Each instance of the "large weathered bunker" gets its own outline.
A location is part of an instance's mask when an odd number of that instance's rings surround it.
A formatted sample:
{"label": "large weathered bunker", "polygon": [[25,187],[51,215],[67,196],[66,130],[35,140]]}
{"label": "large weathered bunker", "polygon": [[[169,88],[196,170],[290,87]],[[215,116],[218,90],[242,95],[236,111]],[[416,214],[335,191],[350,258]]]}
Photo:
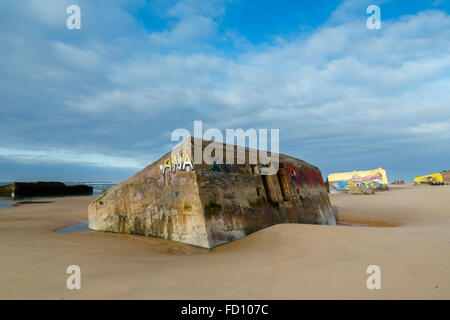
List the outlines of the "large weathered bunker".
{"label": "large weathered bunker", "polygon": [[[256,150],[245,148],[247,156],[244,164],[226,164],[225,153],[231,150],[237,151],[235,146],[224,145],[223,165],[214,157],[215,161],[210,163],[193,164],[194,143],[191,137],[174,150],[148,166],[130,178],[113,187],[89,205],[89,228],[95,230],[136,234],[163,238],[182,242],[207,248],[212,248],[243,237],[262,228],[281,223],[336,224],[329,198],[320,170],[316,167],[296,158],[279,154],[279,171],[272,175],[261,175],[263,164],[249,164],[248,155]],[[211,142],[203,140],[199,145],[203,152]]]}

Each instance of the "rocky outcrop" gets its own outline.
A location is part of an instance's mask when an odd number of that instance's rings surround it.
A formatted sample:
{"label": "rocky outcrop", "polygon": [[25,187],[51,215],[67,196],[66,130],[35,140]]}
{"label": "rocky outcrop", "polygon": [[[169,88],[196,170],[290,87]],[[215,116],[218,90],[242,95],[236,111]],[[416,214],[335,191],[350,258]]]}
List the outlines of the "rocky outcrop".
{"label": "rocky outcrop", "polygon": [[50,196],[80,195],[89,195],[93,194],[93,188],[86,185],[82,185],[68,186],[63,183],[57,182],[16,182],[10,185],[0,187],[0,196],[21,197]]}
{"label": "rocky outcrop", "polygon": [[450,170],[444,170],[446,171],[442,171],[441,174],[443,178],[445,184],[450,184]]}
{"label": "rocky outcrop", "polygon": [[[319,169],[301,160],[284,155],[279,155],[279,171],[272,175],[261,175],[261,164],[256,165],[246,162],[242,164],[227,164],[223,161],[190,165],[194,149],[190,139],[177,149],[151,164],[132,177],[111,188],[89,206],[89,228],[95,230],[137,234],[174,240],[207,248],[212,248],[240,238],[266,227],[276,224],[283,223],[336,224],[326,188]],[[202,143],[203,151],[210,141]],[[172,161],[173,154],[177,155],[176,160]]]}

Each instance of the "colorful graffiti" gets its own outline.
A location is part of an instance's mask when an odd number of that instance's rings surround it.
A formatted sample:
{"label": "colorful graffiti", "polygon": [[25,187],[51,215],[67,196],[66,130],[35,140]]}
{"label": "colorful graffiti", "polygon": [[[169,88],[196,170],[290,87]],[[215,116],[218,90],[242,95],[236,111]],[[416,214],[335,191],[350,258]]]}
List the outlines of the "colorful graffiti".
{"label": "colorful graffiti", "polygon": [[311,186],[318,185],[325,186],[321,173],[313,168],[312,167],[302,166],[301,169],[291,164],[288,163],[279,165],[284,168],[287,175],[291,176],[291,180],[296,181],[297,185],[302,186],[306,185]]}
{"label": "colorful graffiti", "polygon": [[444,183],[444,179],[441,173],[437,173],[435,174],[428,175],[426,176],[416,177],[413,181],[417,184],[424,184],[439,185],[443,185]]}
{"label": "colorful graffiti", "polygon": [[348,181],[344,182],[340,182],[339,187],[342,188],[337,190],[348,190],[353,187],[361,188],[366,189],[377,189],[381,188],[382,184],[380,181],[371,181],[367,183],[361,182]]}
{"label": "colorful graffiti", "polygon": [[189,172],[190,170],[194,170],[194,166],[190,156],[189,153],[185,153],[183,158],[183,154],[174,155],[172,159],[170,157],[166,159],[162,165],[160,165],[160,168],[163,174],[167,173],[165,172],[167,171],[172,172],[181,171],[185,171]]}
{"label": "colorful graffiti", "polygon": [[347,191],[351,188],[375,189],[379,189],[388,184],[385,170],[378,168],[378,169],[366,171],[356,172],[357,171],[337,174],[333,174],[329,175],[328,180],[331,192],[336,191]]}

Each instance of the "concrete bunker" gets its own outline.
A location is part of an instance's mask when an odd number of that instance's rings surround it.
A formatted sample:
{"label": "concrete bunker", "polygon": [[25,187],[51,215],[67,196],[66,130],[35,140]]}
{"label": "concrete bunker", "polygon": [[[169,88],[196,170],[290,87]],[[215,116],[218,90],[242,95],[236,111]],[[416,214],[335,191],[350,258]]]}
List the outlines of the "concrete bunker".
{"label": "concrete bunker", "polygon": [[[174,240],[206,248],[212,248],[240,238],[271,225],[282,223],[336,224],[329,198],[320,169],[304,161],[282,154],[277,155],[279,169],[276,174],[268,175],[261,174],[262,163],[250,164],[247,155],[244,163],[227,163],[225,159],[208,164],[203,161],[199,164],[193,164],[194,143],[193,137],[182,143],[178,148],[159,159],[128,179],[113,187],[89,205],[89,228],[95,230],[137,234]],[[201,144],[201,152],[212,142],[203,140]],[[236,146],[221,144],[225,150],[236,150]],[[253,149],[245,148],[246,155],[256,151]]]}

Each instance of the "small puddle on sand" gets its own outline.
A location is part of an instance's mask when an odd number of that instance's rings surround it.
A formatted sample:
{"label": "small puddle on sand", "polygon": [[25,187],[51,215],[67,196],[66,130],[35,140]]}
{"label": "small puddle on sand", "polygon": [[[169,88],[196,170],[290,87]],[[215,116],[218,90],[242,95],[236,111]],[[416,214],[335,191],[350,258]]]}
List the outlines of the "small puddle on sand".
{"label": "small puddle on sand", "polygon": [[395,227],[395,225],[389,223],[383,222],[379,222],[371,221],[365,222],[345,221],[339,221],[338,219],[337,224],[337,226],[343,226],[362,227],[379,227],[384,228]]}
{"label": "small puddle on sand", "polygon": [[66,233],[64,234],[71,233],[76,233],[89,231],[88,221],[84,221],[84,222],[74,224],[64,228],[56,229],[55,232],[62,233]]}
{"label": "small puddle on sand", "polygon": [[351,226],[364,227],[368,227],[369,225],[367,224],[355,223],[340,221],[338,221],[337,224],[339,226]]}

